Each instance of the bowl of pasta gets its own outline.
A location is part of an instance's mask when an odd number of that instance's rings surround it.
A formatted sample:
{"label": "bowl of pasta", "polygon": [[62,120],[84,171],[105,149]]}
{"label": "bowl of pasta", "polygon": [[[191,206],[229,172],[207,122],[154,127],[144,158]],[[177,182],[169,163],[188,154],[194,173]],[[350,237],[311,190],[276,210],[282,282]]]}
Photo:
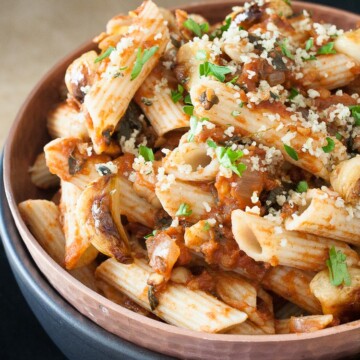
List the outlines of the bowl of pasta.
{"label": "bowl of pasta", "polygon": [[11,130],[4,154],[4,183],[10,208],[21,237],[40,270],[59,293],[81,313],[109,332],[138,345],[171,356],[194,359],[242,356],[249,359],[272,358],[337,358],[360,353],[360,279],[359,256],[360,234],[360,31],[355,28],[360,19],[358,15],[314,4],[279,0],[229,1],[201,5],[197,4],[169,11],[148,0],[127,15],[118,15],[109,20],[103,33],[55,66],[30,94]]}

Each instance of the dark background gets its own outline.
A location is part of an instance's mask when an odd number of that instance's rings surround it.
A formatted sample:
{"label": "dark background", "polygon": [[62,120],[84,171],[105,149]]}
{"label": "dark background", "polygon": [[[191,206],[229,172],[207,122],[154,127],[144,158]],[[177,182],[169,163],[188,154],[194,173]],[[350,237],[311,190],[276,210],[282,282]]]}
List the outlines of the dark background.
{"label": "dark background", "polygon": [[[17,360],[30,359],[43,360],[64,360],[65,358],[51,341],[41,327],[27,305],[18,288],[7,261],[2,244],[0,246],[0,360]],[[333,6],[360,13],[360,4],[359,0],[318,0],[314,2]]]}

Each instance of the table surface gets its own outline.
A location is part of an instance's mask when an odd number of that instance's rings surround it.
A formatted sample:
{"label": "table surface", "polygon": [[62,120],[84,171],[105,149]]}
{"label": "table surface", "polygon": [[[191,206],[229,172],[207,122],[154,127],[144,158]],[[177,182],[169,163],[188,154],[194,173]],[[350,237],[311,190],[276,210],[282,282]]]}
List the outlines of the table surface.
{"label": "table surface", "polygon": [[[0,144],[2,148],[11,124],[19,108],[30,91],[41,77],[59,60],[78,46],[102,31],[107,20],[115,14],[127,11],[140,4],[139,0],[35,0],[0,0],[0,42],[2,49],[2,70],[0,74]],[[3,251],[2,244],[0,247],[0,358],[8,360],[29,359],[48,359],[57,360],[65,358],[46,335],[32,314],[19,291],[11,272]],[[316,2],[339,7],[360,13],[360,5],[357,0],[317,0]],[[184,0],[156,0],[160,6],[175,6],[196,1]]]}

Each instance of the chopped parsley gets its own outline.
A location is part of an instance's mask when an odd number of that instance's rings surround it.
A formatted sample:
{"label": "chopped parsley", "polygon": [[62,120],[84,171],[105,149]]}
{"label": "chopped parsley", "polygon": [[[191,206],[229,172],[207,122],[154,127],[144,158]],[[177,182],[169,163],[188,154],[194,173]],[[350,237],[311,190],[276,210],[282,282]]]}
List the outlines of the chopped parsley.
{"label": "chopped parsley", "polygon": [[337,53],[335,49],[334,48],[334,42],[329,42],[329,43],[325,45],[318,49],[317,54],[320,55],[335,54]]}
{"label": "chopped parsley", "polygon": [[143,237],[146,239],[151,238],[149,237],[154,237],[156,234],[157,230],[153,230],[153,232]]}
{"label": "chopped parsley", "polygon": [[349,106],[350,111],[351,109],[352,116],[355,120],[355,124],[356,126],[360,126],[360,105],[356,105],[352,106]]}
{"label": "chopped parsley", "polygon": [[203,227],[204,232],[205,231],[209,231],[211,227],[208,221],[206,221]]}
{"label": "chopped parsley", "polygon": [[297,186],[296,188],[296,192],[301,193],[303,193],[307,191],[309,187],[308,188],[308,183],[305,181],[300,181]]}
{"label": "chopped parsley", "polygon": [[191,116],[190,121],[190,129],[188,135],[188,141],[191,142],[193,141],[195,136],[199,134],[202,130],[202,122],[206,120],[208,120],[208,118],[203,118],[199,119],[195,116]]}
{"label": "chopped parsley", "polygon": [[210,40],[212,40],[216,38],[221,38],[224,32],[228,30],[230,27],[232,20],[232,19],[230,16],[225,19],[225,24],[224,24],[219,28],[214,31],[210,36]]}
{"label": "chopped parsley", "polygon": [[192,211],[189,204],[185,203],[181,203],[175,215],[178,216],[190,216],[192,213]]}
{"label": "chopped parsley", "polygon": [[110,55],[115,49],[114,47],[110,46],[106,51],[95,59],[94,62],[95,63],[101,62],[101,61],[110,56]]}
{"label": "chopped parsley", "polygon": [[279,44],[282,52],[284,56],[285,56],[291,59],[294,59],[294,57],[290,50],[288,48],[288,41],[290,41],[286,38],[280,43]]}
{"label": "chopped parsley", "polygon": [[199,24],[192,19],[190,18],[188,18],[183,24],[183,26],[194,33],[197,37],[201,38],[203,35],[203,34],[208,32],[209,30],[209,25],[207,22],[200,24]]}
{"label": "chopped parsley", "polygon": [[343,137],[338,131],[335,135],[336,139],[340,141],[341,141]]}
{"label": "chopped parsley", "polygon": [[194,111],[194,106],[192,105],[185,105],[183,108],[184,113],[190,116],[192,116]]}
{"label": "chopped parsley", "polygon": [[298,161],[298,155],[295,149],[288,145],[284,144],[284,148],[286,152],[293,160]]}
{"label": "chopped parsley", "polygon": [[139,155],[143,157],[147,163],[147,161],[149,161],[153,162],[155,159],[154,154],[152,149],[147,147],[143,145],[140,145],[139,150]]}
{"label": "chopped parsley", "polygon": [[296,98],[300,93],[296,88],[291,88],[289,97],[287,98],[290,100],[292,100]]}
{"label": "chopped parsley", "polygon": [[239,77],[240,76],[235,76],[234,78],[226,83],[226,85],[231,84],[235,84],[237,81]]}
{"label": "chopped parsley", "polygon": [[229,169],[239,176],[241,176],[246,169],[247,168],[245,164],[238,162],[243,156],[243,152],[240,150],[233,150],[229,147],[218,146],[213,140],[207,140],[208,146],[215,149],[216,156],[221,166],[225,168]]}
{"label": "chopped parsley", "polygon": [[333,139],[329,137],[326,138],[327,144],[327,145],[323,147],[322,148],[325,153],[329,153],[333,151],[335,147],[335,143]]}
{"label": "chopped parsley", "polygon": [[141,72],[144,65],[158,50],[160,46],[154,46],[149,49],[147,49],[143,50],[142,48],[138,48],[135,63],[131,73],[131,81],[138,77],[138,76]]}
{"label": "chopped parsley", "polygon": [[312,61],[317,60],[317,59],[315,55],[311,55],[307,58],[302,58],[302,60],[306,62],[307,61]]}
{"label": "chopped parsley", "polygon": [[183,97],[183,94],[184,90],[183,86],[179,84],[177,88],[177,90],[171,90],[171,97],[173,102],[176,103],[180,101]]}
{"label": "chopped parsley", "polygon": [[329,259],[325,262],[329,270],[330,282],[333,286],[339,286],[344,283],[345,285],[350,286],[351,284],[351,278],[347,268],[346,259],[346,255],[341,252],[340,250],[336,251],[335,247],[333,245],[329,251]]}
{"label": "chopped parsley", "polygon": [[230,74],[232,71],[229,67],[217,65],[213,64],[209,62],[206,62],[202,64],[201,63],[199,68],[200,76],[207,76],[211,75],[218,79],[219,81],[224,82],[225,80],[225,75]]}
{"label": "chopped parsley", "polygon": [[312,38],[311,38],[307,40],[306,43],[305,50],[308,51],[313,47],[314,43],[314,39]]}
{"label": "chopped parsley", "polygon": [[241,112],[237,110],[233,110],[231,113],[232,116],[235,117],[239,116],[241,113]]}

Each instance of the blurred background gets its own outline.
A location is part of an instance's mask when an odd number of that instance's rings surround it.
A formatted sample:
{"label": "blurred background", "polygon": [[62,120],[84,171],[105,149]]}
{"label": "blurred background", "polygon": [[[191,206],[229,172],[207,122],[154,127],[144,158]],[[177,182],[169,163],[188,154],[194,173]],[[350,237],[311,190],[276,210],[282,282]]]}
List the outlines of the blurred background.
{"label": "blurred background", "polygon": [[[141,0],[4,0],[0,0],[0,30],[1,61],[2,65],[0,73],[0,146],[3,147],[9,128],[25,98],[41,77],[58,61],[81,44],[91,39],[105,29],[106,21],[116,14],[133,9],[140,4]],[[6,360],[31,359],[64,359],[64,357],[51,342],[31,313],[23,299],[11,274],[10,269],[5,258],[3,249],[0,244],[0,359]],[[333,6],[360,13],[360,0],[315,0],[315,2]],[[174,7],[187,3],[196,2],[189,0],[155,0],[158,5],[166,7]],[[214,0],[206,0],[207,4]]]}

